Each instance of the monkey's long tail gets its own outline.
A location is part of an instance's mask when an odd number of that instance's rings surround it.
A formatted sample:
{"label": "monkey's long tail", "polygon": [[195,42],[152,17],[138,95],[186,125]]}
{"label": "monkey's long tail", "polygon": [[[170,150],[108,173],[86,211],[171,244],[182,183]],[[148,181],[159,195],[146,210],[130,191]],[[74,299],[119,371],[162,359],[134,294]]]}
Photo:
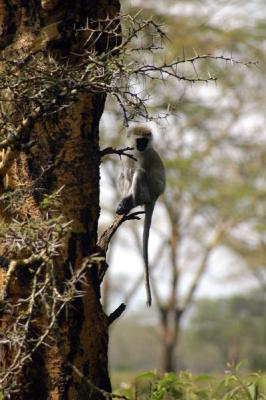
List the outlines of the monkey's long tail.
{"label": "monkey's long tail", "polygon": [[145,204],[145,217],[144,221],[143,238],[143,252],[145,279],[145,283],[147,299],[146,303],[148,307],[150,307],[152,302],[150,283],[149,274],[149,270],[148,249],[149,235],[151,224],[153,211],[155,203]]}

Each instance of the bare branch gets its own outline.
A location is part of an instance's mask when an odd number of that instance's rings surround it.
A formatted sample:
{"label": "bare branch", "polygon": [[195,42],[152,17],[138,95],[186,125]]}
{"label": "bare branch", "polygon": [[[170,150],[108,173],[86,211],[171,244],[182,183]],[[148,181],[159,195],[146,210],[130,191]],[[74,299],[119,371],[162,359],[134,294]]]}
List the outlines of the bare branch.
{"label": "bare branch", "polygon": [[97,247],[99,251],[105,253],[103,254],[107,254],[108,246],[113,236],[122,223],[129,220],[138,220],[140,219],[139,215],[146,213],[142,211],[137,211],[139,212],[134,212],[130,214],[126,215],[120,215],[116,214],[114,220],[110,226],[103,232],[99,239],[97,243]]}
{"label": "bare branch", "polygon": [[111,147],[108,147],[100,151],[101,158],[107,155],[113,154],[117,154],[121,159],[121,156],[125,156],[130,158],[136,161],[136,158],[131,154],[127,152],[131,151],[135,149],[131,147],[128,147],[120,149],[115,149]]}
{"label": "bare branch", "polygon": [[108,325],[110,325],[117,319],[118,319],[125,310],[126,308],[126,306],[123,302],[119,307],[112,312],[108,317]]}

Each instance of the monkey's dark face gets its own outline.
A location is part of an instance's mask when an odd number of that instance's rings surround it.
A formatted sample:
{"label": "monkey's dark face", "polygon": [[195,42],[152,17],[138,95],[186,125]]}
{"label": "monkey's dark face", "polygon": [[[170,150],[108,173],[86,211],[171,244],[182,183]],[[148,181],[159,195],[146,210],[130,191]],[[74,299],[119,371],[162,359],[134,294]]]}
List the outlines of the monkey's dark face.
{"label": "monkey's dark face", "polygon": [[137,150],[141,152],[145,151],[148,147],[150,140],[150,138],[148,137],[138,137],[140,138],[136,138],[136,146]]}

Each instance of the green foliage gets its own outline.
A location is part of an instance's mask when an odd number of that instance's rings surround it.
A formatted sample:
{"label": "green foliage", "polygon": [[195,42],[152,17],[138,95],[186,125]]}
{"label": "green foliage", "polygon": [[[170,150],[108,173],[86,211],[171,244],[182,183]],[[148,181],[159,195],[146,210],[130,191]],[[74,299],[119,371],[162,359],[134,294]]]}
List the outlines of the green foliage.
{"label": "green foliage", "polygon": [[229,368],[225,373],[223,377],[219,378],[211,375],[194,375],[188,371],[183,371],[178,374],[170,373],[162,375],[156,372],[147,372],[142,374],[136,378],[134,383],[129,385],[125,388],[116,390],[116,392],[128,397],[129,400],[208,400],[266,400],[266,375],[259,373],[255,373],[248,375],[243,375],[240,371],[241,363],[236,366],[228,366]]}

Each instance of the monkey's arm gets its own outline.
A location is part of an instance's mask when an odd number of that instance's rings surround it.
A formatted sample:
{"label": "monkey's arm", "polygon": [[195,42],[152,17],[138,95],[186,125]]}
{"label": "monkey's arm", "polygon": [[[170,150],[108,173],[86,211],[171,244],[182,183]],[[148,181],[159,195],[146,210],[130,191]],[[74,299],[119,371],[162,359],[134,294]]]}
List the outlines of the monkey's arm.
{"label": "monkey's arm", "polygon": [[133,179],[133,175],[134,171],[130,168],[126,168],[120,175],[118,182],[118,184],[123,196],[123,198],[118,205],[117,210],[116,208],[116,213],[121,215],[123,214],[127,214],[133,207],[133,200],[132,196],[128,195],[131,191],[131,183]]}

